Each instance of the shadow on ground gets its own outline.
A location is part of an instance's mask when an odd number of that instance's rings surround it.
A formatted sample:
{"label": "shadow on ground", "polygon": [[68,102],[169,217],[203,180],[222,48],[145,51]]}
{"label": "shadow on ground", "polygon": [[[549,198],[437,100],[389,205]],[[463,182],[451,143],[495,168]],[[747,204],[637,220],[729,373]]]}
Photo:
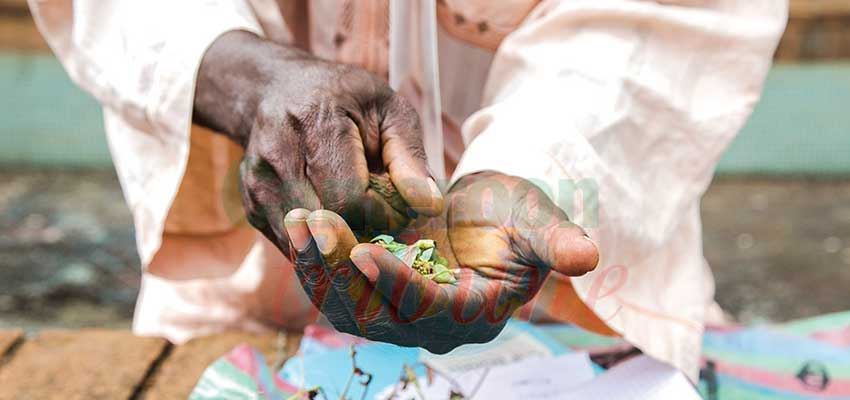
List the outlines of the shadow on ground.
{"label": "shadow on ground", "polygon": [[[124,203],[115,174],[110,170],[61,171],[4,168],[0,173],[0,327],[22,326],[30,330],[51,326],[71,327],[88,326],[129,326],[139,283],[139,262],[135,249],[131,217]],[[717,278],[717,301],[741,322],[780,321],[823,313],[850,309],[850,296],[846,295],[850,282],[850,180],[810,180],[718,179],[709,188],[702,205],[706,256]]]}
{"label": "shadow on ground", "polygon": [[716,179],[707,192],[702,203],[704,251],[714,273],[717,285],[716,298],[721,306],[743,322],[755,322],[763,320],[779,321],[850,309],[850,195],[850,180],[814,180]]}
{"label": "shadow on ground", "polygon": [[19,170],[4,168],[0,173],[0,327],[17,326],[34,329],[46,326],[76,327],[81,326],[128,326],[139,285],[139,261],[136,251],[131,217],[123,199],[116,176],[112,170],[82,171],[38,170]]}

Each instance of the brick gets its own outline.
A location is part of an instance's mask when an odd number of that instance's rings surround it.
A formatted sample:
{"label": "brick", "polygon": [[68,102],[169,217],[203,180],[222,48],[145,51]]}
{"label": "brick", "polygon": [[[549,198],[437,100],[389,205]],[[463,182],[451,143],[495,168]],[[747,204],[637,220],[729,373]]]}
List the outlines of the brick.
{"label": "brick", "polygon": [[26,13],[28,9],[27,0],[0,0],[0,10],[4,10],[6,14],[13,13]]}
{"label": "brick", "polygon": [[[277,356],[277,334],[263,334],[259,335],[243,333],[226,333],[213,336],[195,339],[173,349],[171,353],[156,372],[149,383],[148,387],[144,389],[142,398],[148,400],[177,399],[186,399],[191,392],[205,369],[220,357],[226,354],[241,343],[246,343],[255,347],[263,353],[268,363],[273,363]],[[296,352],[299,342],[300,336],[291,334],[287,338],[285,355],[290,356]]]}
{"label": "brick", "polygon": [[788,22],[787,28],[777,49],[776,58],[781,61],[810,61],[843,60],[850,58],[850,14],[838,14],[813,17],[792,17]]}
{"label": "brick", "polygon": [[[797,62],[802,61],[837,60],[850,58],[850,0],[790,0],[788,28],[779,46],[776,58],[781,61]],[[26,0],[0,0],[0,50],[8,50],[41,52],[50,51],[36,28],[27,8]]]}
{"label": "brick", "polygon": [[850,15],[850,3],[846,0],[791,0],[789,6],[789,15],[793,18],[830,17],[828,16]]}
{"label": "brick", "polygon": [[31,16],[27,15],[16,15],[8,16],[0,14],[0,50],[12,50],[30,52],[47,52],[49,49],[45,41],[38,30]]}
{"label": "brick", "polygon": [[143,381],[150,367],[168,344],[163,339],[135,337],[130,332],[91,329],[72,331],[58,330],[44,331],[36,337],[23,343],[9,362],[0,369],[0,399],[128,399]]}

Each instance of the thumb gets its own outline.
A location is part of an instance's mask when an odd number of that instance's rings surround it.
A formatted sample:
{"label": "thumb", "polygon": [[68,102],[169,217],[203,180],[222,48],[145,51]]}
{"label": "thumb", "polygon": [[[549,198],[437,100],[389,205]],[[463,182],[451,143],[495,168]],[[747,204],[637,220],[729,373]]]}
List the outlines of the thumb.
{"label": "thumb", "polygon": [[[569,276],[580,276],[595,269],[599,261],[599,252],[596,245],[581,227],[571,222],[565,213],[556,205],[552,203],[544,193],[536,190],[530,192],[526,199],[535,199],[521,203],[525,206],[515,207],[513,213],[514,222],[519,229],[513,231],[515,236],[512,244],[517,254],[530,256],[531,260],[544,264],[553,270]],[[542,212],[547,209],[552,212]]]}
{"label": "thumb", "polygon": [[388,102],[386,112],[381,131],[382,157],[389,174],[390,178],[401,196],[410,207],[418,213],[430,216],[436,216],[442,213],[444,202],[443,196],[433,177],[428,172],[426,156],[422,139],[422,134],[418,114],[401,96],[396,95]]}
{"label": "thumb", "polygon": [[342,217],[332,211],[326,210],[315,210],[307,217],[306,222],[310,232],[320,252],[328,265],[332,267],[335,267],[348,260],[350,251],[358,244],[354,234]]}
{"label": "thumb", "polygon": [[570,276],[580,276],[595,269],[599,261],[599,254],[597,246],[585,232],[578,226],[569,222],[563,222],[546,228],[537,235],[532,235],[530,242],[531,248],[536,257],[555,271]]}
{"label": "thumb", "polygon": [[352,249],[351,256],[352,263],[383,296],[386,301],[392,306],[394,315],[390,316],[398,322],[412,322],[433,312],[432,306],[438,302],[443,303],[447,301],[446,294],[439,284],[424,277],[403,262],[390,252],[379,246],[372,244],[361,244]]}

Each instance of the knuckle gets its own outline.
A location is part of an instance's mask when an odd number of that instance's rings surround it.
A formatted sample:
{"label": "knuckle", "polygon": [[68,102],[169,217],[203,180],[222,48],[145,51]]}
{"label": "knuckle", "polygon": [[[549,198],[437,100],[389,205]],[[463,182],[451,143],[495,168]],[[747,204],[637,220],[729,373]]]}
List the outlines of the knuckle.
{"label": "knuckle", "polygon": [[298,108],[297,112],[289,117],[291,121],[297,128],[296,130],[304,134],[318,131],[317,127],[322,127],[324,131],[328,127],[332,127],[337,116],[337,102],[334,96],[323,95],[315,95],[312,101]]}
{"label": "knuckle", "polygon": [[259,212],[254,211],[250,212],[246,212],[246,218],[250,225],[259,230],[265,232],[268,226],[268,222],[266,216]]}
{"label": "knuckle", "polygon": [[241,186],[252,195],[259,198],[273,197],[280,192],[278,190],[286,182],[282,182],[273,166],[261,156],[255,155],[246,155],[240,168],[240,172]]}
{"label": "knuckle", "polygon": [[421,122],[419,114],[416,110],[404,97],[397,93],[394,93],[391,98],[389,104],[389,113],[387,118],[407,129],[402,130],[409,135],[421,135]]}
{"label": "knuckle", "polygon": [[427,158],[424,146],[421,140],[410,140],[406,145],[408,153],[414,157],[423,161]]}
{"label": "knuckle", "polygon": [[282,122],[283,109],[282,105],[283,103],[277,95],[271,95],[258,102],[254,118],[254,122],[256,126],[264,128],[276,128],[281,126]]}
{"label": "knuckle", "polygon": [[240,168],[240,174],[244,185],[248,187],[252,187],[260,183],[269,178],[269,174],[273,173],[273,169],[269,163],[260,155],[256,154],[247,154],[244,158]]}
{"label": "knuckle", "polygon": [[240,175],[244,183],[251,173],[257,169],[259,162],[259,157],[255,155],[251,154],[246,154],[240,164]]}
{"label": "knuckle", "polygon": [[341,211],[351,208],[358,208],[361,206],[362,202],[363,193],[357,182],[350,178],[345,178],[340,180],[339,185],[334,196],[335,204],[334,205],[336,209]]}

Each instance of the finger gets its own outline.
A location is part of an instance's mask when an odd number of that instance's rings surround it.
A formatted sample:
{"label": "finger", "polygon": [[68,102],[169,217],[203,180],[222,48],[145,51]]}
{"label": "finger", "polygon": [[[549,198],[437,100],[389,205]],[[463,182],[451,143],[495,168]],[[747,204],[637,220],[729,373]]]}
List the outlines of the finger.
{"label": "finger", "polygon": [[310,212],[305,209],[296,209],[289,212],[285,218],[285,228],[289,236],[294,258],[294,270],[302,286],[314,305],[322,311],[330,288],[330,282],[318,251],[310,251],[316,248],[306,222]]}
{"label": "finger", "polygon": [[[292,209],[304,207],[313,209],[319,208],[320,203],[310,183],[294,169],[292,163],[299,165],[298,158],[284,162],[278,159],[266,160],[256,148],[264,143],[262,139],[249,143],[249,150],[240,165],[240,187],[244,206],[249,223],[260,231],[288,257],[292,256],[289,252],[289,243],[288,234],[284,226],[285,213]],[[263,149],[269,151],[274,149]]]}
{"label": "finger", "polygon": [[352,249],[351,260],[353,264],[383,296],[394,309],[392,317],[398,322],[411,322],[428,315],[435,310],[446,308],[446,295],[440,285],[424,277],[404,263],[382,247],[370,244],[361,244]]}
{"label": "finger", "polygon": [[383,196],[373,190],[368,190],[364,198],[364,213],[367,217],[368,223],[364,225],[362,230],[357,233],[368,236],[370,240],[375,233],[395,232],[405,227],[410,221],[409,216],[401,213],[390,205]]}
{"label": "finger", "polygon": [[[319,255],[323,259],[322,266],[330,284],[331,294],[327,295],[322,310],[327,315],[334,315],[333,325],[344,332],[362,335],[374,333],[374,325],[379,321],[386,320],[382,297],[368,282],[365,276],[353,266],[349,258],[349,253],[358,243],[353,233],[343,219],[336,213],[326,210],[316,210],[308,216],[306,222]],[[303,257],[308,257],[307,253],[298,253]]]}
{"label": "finger", "polygon": [[584,232],[581,228],[576,225],[568,223],[554,226],[543,232],[543,240],[536,241],[535,252],[556,271],[569,276],[580,276],[595,269],[599,260],[599,254],[597,246]]}
{"label": "finger", "polygon": [[422,134],[418,116],[415,110],[400,95],[395,95],[388,101],[381,127],[382,158],[393,183],[409,206],[418,213],[430,216],[436,216],[441,214],[444,206],[444,198],[437,184],[428,171],[426,155],[422,140]]}
{"label": "finger", "polygon": [[284,224],[285,230],[290,240],[290,243],[295,251],[300,251],[305,250],[312,240],[306,221],[311,212],[309,210],[302,208],[297,208],[288,212],[284,218]]}
{"label": "finger", "polygon": [[307,162],[307,177],[314,187],[324,209],[332,210],[346,217],[353,217],[360,212],[363,195],[368,187],[369,175],[365,154],[358,127],[350,118],[340,116],[336,113],[329,113],[316,122],[316,126],[328,131],[323,134],[310,133],[305,135],[304,146]]}
{"label": "finger", "polygon": [[516,228],[511,231],[515,239],[513,243],[520,254],[530,249],[533,258],[560,273],[570,276],[580,276],[595,269],[599,259],[598,248],[581,227],[570,222],[566,214],[550,200],[546,194],[529,183],[527,187],[519,187],[514,189],[523,193],[513,202],[512,219]]}
{"label": "finger", "polygon": [[356,237],[343,218],[334,212],[327,210],[316,210],[309,214],[306,220],[309,230],[327,264],[333,267],[341,264],[349,259],[350,252],[358,243]]}
{"label": "finger", "polygon": [[[483,317],[485,299],[481,296],[488,283],[469,272],[462,275],[457,285],[439,285],[423,277],[381,247],[369,244],[360,244],[352,252],[352,262],[373,282],[386,303],[378,321],[388,321],[390,328],[382,335],[377,335],[398,344],[424,347],[433,353],[442,354],[450,351],[462,343],[484,343],[495,337],[504,325],[506,319],[493,323]],[[373,331],[380,331],[373,326]]]}
{"label": "finger", "polygon": [[[372,323],[381,319],[382,311],[380,294],[372,290],[365,277],[352,267],[350,262],[339,262],[333,268],[326,262],[318,246],[319,240],[313,237],[307,222],[311,214],[306,210],[296,210],[287,221],[291,236],[307,244],[302,248],[292,251],[295,255],[295,270],[305,291],[313,303],[339,331],[361,336],[369,333],[368,327]],[[314,227],[321,237],[328,234],[324,228]]]}
{"label": "finger", "polygon": [[369,297],[373,294],[372,288],[363,274],[353,266],[349,259],[351,251],[358,243],[353,233],[343,219],[334,212],[326,210],[318,210],[311,213],[307,220],[309,230],[324,261],[323,265],[325,272],[336,295],[331,297],[335,301],[339,301],[343,307],[347,309],[352,317],[362,324],[368,323],[363,314],[370,301]]}
{"label": "finger", "polygon": [[[419,317],[414,310],[400,313],[395,305],[391,304],[388,297],[383,295],[349,259],[352,249],[358,245],[357,239],[341,216],[327,210],[318,210],[311,213],[307,221],[312,236],[325,261],[325,270],[335,295],[328,296],[328,302],[339,301],[340,307],[348,311],[350,319],[354,321],[356,326],[342,326],[349,333],[364,335],[372,338],[388,340],[404,343],[416,343],[409,339],[413,337],[412,327],[403,327],[395,326],[398,322],[408,321]],[[334,324],[340,330],[339,322]]]}
{"label": "finger", "polygon": [[253,157],[246,157],[240,164],[240,192],[244,209],[248,222],[284,253],[288,256],[289,241],[287,233],[283,226],[283,213],[280,206],[282,202],[278,188],[278,180],[275,174],[269,172],[269,167],[258,161]]}
{"label": "finger", "polygon": [[263,198],[258,198],[258,203],[267,210],[280,210],[284,213],[296,208],[317,209],[322,205],[315,189],[306,175],[307,165],[303,153],[296,148],[301,144],[292,138],[298,136],[288,127],[283,127],[281,132],[273,134],[260,134],[252,135],[252,139],[249,143],[243,163],[242,177],[249,180],[244,185],[253,192],[257,192],[257,187],[264,187],[267,194],[261,193]]}

